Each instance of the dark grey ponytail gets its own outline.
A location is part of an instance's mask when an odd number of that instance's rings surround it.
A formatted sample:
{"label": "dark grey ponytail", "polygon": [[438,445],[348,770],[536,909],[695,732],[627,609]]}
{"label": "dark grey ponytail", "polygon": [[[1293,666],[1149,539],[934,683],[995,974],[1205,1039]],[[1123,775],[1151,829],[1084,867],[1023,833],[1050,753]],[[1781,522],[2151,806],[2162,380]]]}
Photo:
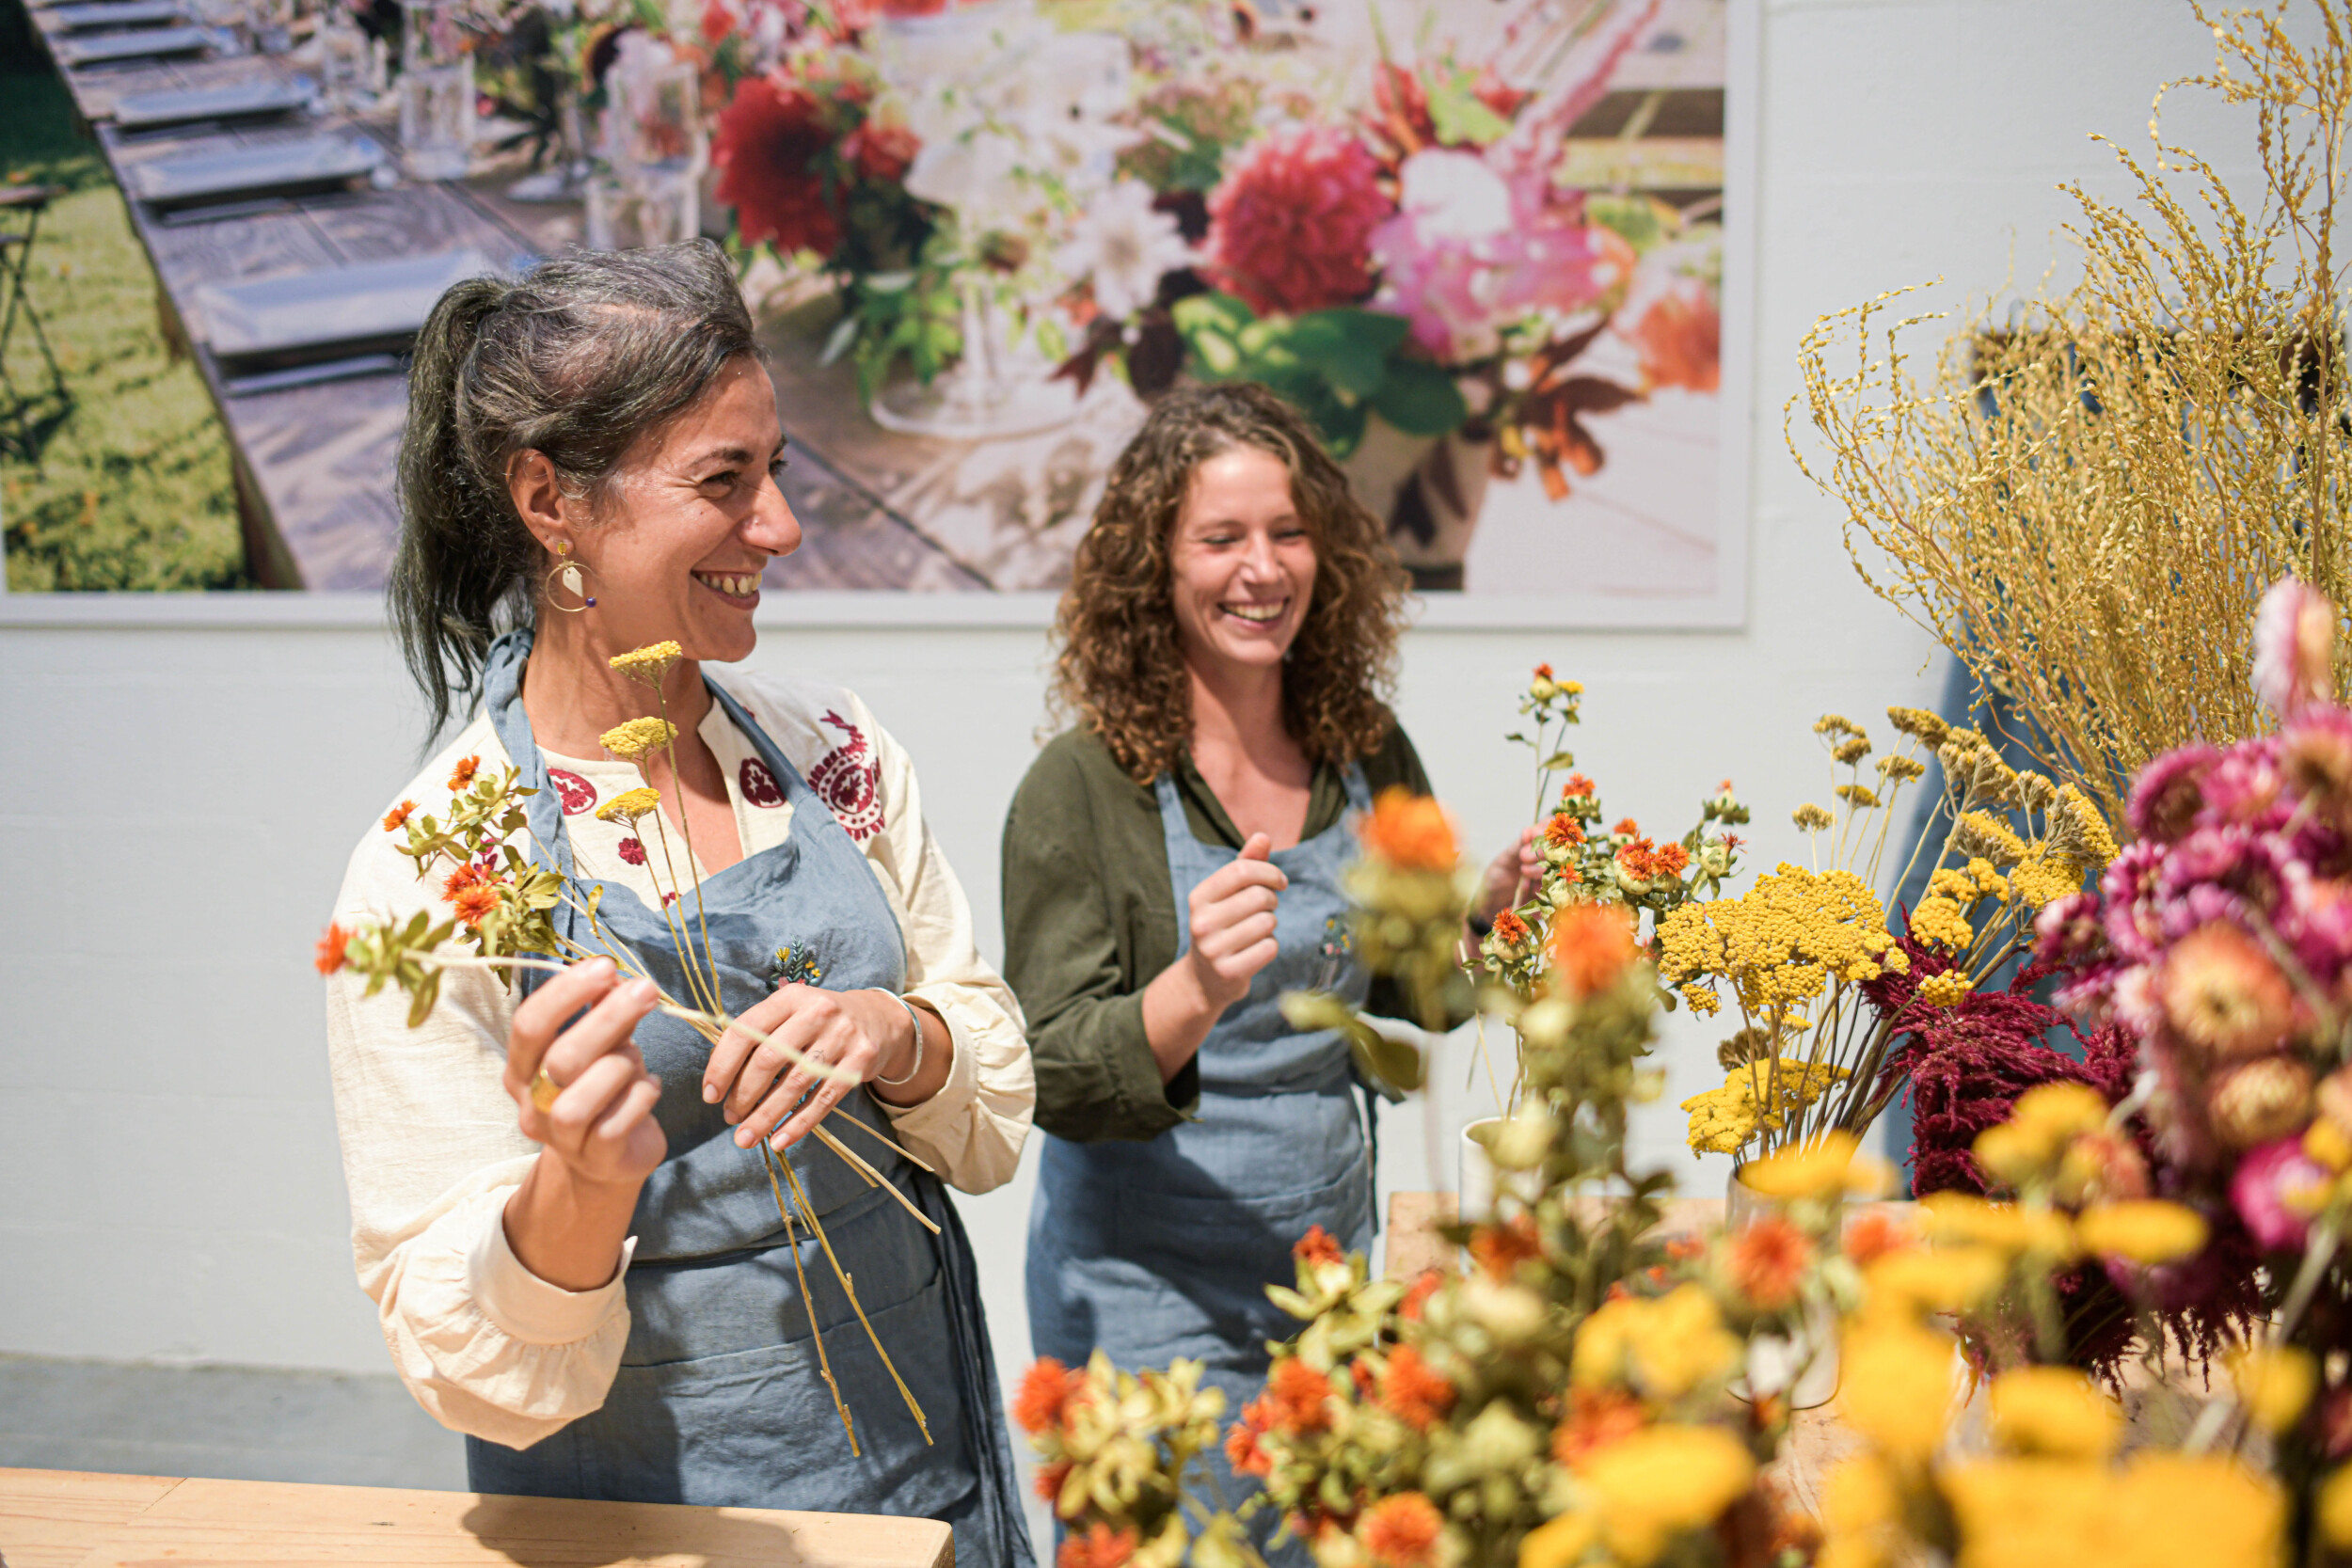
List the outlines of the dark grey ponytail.
{"label": "dark grey ponytail", "polygon": [[434,736],[476,694],[488,644],[502,631],[530,620],[543,554],[512,505],[505,474],[512,455],[533,449],[547,455],[566,493],[594,500],[635,440],[692,403],[729,361],[756,352],[753,325],[724,253],[706,239],[649,250],[580,253],[542,263],[515,282],[485,277],[459,283],[439,299],[419,336],[409,373],[409,402],[398,465],[402,532],[389,584],[389,606],[408,669],[426,700]]}

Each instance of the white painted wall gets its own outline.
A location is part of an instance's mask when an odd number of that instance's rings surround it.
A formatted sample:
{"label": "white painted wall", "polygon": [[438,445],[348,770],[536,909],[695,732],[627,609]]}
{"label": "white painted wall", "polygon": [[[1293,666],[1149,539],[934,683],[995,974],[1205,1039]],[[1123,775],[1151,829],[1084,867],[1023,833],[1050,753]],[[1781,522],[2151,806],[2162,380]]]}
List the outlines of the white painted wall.
{"label": "white painted wall", "polygon": [[[371,1309],[353,1283],[310,949],[351,846],[413,766],[419,714],[387,638],[363,606],[296,602],[249,606],[0,602],[0,1351],[384,1370]],[[1527,668],[1544,658],[1589,687],[1579,760],[1603,784],[1609,808],[1679,830],[1699,799],[1727,774],[1758,808],[1757,856],[1795,851],[1786,811],[1825,787],[1809,722],[1831,708],[1861,717],[1936,690],[1935,649],[1857,582],[1837,538],[1838,515],[1794,472],[1777,434],[1799,337],[1817,316],[1892,286],[1941,277],[1978,293],[2040,271],[2068,206],[2053,186],[2074,176],[2116,188],[2087,131],[2140,139],[2154,83],[2210,65],[2210,43],[2174,0],[1770,0],[1763,9],[1750,610],[1746,631],[1701,635],[1422,630],[1407,641],[1403,719],[1474,845],[1491,850],[1522,822],[1531,793],[1522,763],[1500,743]],[[933,819],[996,950],[996,830],[1041,716],[1042,636],[1035,626],[793,629],[787,600],[755,657],[770,668],[814,668],[856,686],[917,759]],[[1029,1176],[967,1206],[1007,1375],[1027,1360],[1019,1276]],[[1713,1081],[1711,1032],[1670,1041],[1674,1091],[1643,1126],[1652,1153],[1683,1162],[1673,1101]],[[1418,1107],[1389,1114],[1384,1185],[1451,1184],[1451,1154],[1431,1182]],[[1478,1111],[1458,1054],[1439,1066],[1438,1132]],[[2202,145],[2242,168],[2241,148],[2210,135]],[[1693,1190],[1720,1189],[1721,1171],[1692,1169]]]}

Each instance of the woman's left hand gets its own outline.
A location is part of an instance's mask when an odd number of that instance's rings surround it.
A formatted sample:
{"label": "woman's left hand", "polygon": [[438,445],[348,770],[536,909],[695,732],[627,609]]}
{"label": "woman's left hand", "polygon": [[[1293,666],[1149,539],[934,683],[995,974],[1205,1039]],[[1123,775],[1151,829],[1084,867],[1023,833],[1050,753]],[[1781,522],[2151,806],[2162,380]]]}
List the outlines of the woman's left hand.
{"label": "woman's left hand", "polygon": [[1519,903],[1531,889],[1540,886],[1546,864],[1542,852],[1535,845],[1535,828],[1524,828],[1517,845],[1502,851],[1488,866],[1483,878],[1477,913],[1481,920],[1489,924],[1498,913]]}
{"label": "woman's left hand", "polygon": [[735,1142],[746,1148],[782,1125],[772,1141],[780,1150],[802,1139],[850,1090],[851,1084],[819,1077],[803,1066],[791,1064],[776,1045],[786,1045],[815,1060],[849,1069],[860,1084],[883,1072],[912,1047],[912,1025],[905,1009],[891,996],[872,990],[834,991],[803,984],[787,984],[740,1015],[739,1022],[771,1038],[760,1043],[731,1027],[715,1046],[702,1080],[706,1102],[724,1101],[726,1119],[736,1126]]}

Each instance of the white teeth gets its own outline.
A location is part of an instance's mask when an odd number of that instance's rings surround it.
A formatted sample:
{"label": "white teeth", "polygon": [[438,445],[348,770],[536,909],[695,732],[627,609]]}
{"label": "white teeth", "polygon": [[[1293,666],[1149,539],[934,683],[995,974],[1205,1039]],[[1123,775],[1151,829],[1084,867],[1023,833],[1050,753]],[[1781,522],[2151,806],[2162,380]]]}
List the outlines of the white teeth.
{"label": "white teeth", "polygon": [[1257,624],[1267,624],[1279,619],[1284,608],[1279,604],[1265,606],[1247,606],[1227,604],[1221,607],[1228,612],[1243,620]]}

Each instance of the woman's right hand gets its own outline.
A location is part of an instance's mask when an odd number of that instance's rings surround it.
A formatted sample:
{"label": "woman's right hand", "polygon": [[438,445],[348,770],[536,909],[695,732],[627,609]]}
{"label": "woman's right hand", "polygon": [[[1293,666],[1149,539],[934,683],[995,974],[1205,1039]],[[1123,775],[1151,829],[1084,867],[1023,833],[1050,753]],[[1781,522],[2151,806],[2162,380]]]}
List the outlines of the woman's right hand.
{"label": "woman's right hand", "polygon": [[[660,1164],[666,1151],[666,1137],[653,1113],[662,1084],[647,1070],[633,1039],[633,1028],[655,1007],[660,992],[645,979],[623,981],[610,959],[599,958],[580,962],[537,990],[516,1007],[511,1027],[504,1086],[519,1106],[519,1130],[563,1164],[575,1181],[591,1185],[636,1187]],[[560,1091],[544,1109],[535,1102],[532,1084],[543,1069]]]}
{"label": "woman's right hand", "polygon": [[1214,1009],[1211,1020],[1248,995],[1253,977],[1278,956],[1276,932],[1278,895],[1287,887],[1287,876],[1270,862],[1271,837],[1262,832],[1250,835],[1236,859],[1200,880],[1188,895],[1191,944],[1178,961],[1188,967],[1204,1001]]}

